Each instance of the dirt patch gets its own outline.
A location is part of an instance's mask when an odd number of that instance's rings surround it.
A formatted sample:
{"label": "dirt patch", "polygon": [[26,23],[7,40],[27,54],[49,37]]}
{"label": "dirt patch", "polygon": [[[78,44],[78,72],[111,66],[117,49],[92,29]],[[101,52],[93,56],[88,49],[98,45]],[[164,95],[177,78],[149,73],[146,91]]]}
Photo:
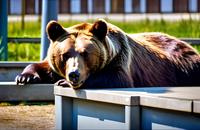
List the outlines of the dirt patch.
{"label": "dirt patch", "polygon": [[35,105],[37,106],[0,106],[0,128],[6,130],[18,129],[21,130],[25,129],[25,130],[29,129],[30,130],[34,129],[35,130],[51,130],[55,129],[55,111],[54,105],[45,105],[39,106]]}

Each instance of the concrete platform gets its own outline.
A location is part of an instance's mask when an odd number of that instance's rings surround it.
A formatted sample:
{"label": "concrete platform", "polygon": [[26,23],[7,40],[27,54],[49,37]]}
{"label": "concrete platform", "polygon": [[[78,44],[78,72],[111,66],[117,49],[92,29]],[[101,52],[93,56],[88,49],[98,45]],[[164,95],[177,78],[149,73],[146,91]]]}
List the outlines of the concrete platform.
{"label": "concrete platform", "polygon": [[54,84],[40,84],[22,85],[16,85],[15,82],[0,82],[0,102],[5,101],[52,101],[54,100],[53,89]]}
{"label": "concrete platform", "polygon": [[59,86],[55,86],[54,89],[55,98],[56,116],[56,129],[126,129],[130,130],[135,129],[189,129],[200,129],[200,87],[172,87],[150,88],[139,88],[117,89],[81,90],[74,90],[70,88],[64,88]]}

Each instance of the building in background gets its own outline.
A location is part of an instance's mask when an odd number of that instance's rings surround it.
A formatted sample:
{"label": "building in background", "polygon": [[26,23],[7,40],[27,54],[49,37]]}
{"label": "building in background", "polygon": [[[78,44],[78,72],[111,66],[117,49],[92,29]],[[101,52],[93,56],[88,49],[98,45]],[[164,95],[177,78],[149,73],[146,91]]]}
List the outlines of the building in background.
{"label": "building in background", "polygon": [[[58,4],[59,14],[106,14],[110,14],[114,14],[121,13],[119,14],[132,13],[196,13],[200,12],[200,0],[58,0]],[[42,2],[42,0],[24,0],[25,1],[25,14],[41,14]],[[13,15],[17,15],[21,14],[22,10],[22,0],[8,0],[9,5],[8,10],[9,14]]]}

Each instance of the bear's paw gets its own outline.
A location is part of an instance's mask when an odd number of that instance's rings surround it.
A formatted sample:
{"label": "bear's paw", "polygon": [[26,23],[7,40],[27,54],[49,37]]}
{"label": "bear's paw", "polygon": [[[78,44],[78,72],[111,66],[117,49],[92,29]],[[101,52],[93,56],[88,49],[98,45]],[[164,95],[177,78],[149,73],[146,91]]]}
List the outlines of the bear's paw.
{"label": "bear's paw", "polygon": [[35,83],[40,83],[41,81],[40,77],[37,76],[32,74],[26,73],[22,74],[20,74],[16,76],[15,81],[17,85],[21,85]]}
{"label": "bear's paw", "polygon": [[65,79],[62,79],[58,80],[55,84],[56,86],[69,87],[72,85]]}

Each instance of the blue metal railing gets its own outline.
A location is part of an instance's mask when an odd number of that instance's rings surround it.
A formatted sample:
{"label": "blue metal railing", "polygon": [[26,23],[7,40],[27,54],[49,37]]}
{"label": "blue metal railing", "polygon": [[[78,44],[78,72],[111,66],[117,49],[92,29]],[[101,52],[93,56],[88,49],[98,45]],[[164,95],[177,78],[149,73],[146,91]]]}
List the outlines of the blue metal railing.
{"label": "blue metal railing", "polygon": [[0,60],[7,60],[8,56],[7,53],[8,55],[7,51],[8,53],[7,40],[7,12],[8,4],[7,0],[0,0]]}
{"label": "blue metal railing", "polygon": [[[47,51],[49,44],[48,45],[49,40],[48,40],[46,32],[46,27],[47,23],[51,20],[57,20],[58,6],[58,1],[56,0],[43,0],[42,3],[42,33],[41,38],[42,36],[41,43],[41,59],[45,59],[43,58],[46,57]],[[8,54],[7,39],[7,28],[8,16],[7,18],[8,10],[8,1],[6,0],[0,0],[0,60],[4,60],[5,62],[8,58]]]}
{"label": "blue metal railing", "polygon": [[41,33],[42,31],[41,35],[42,33],[41,40],[41,51],[40,58],[41,60],[45,58],[47,54],[47,49],[48,51],[49,43],[48,45],[49,41],[46,33],[46,27],[47,23],[51,20],[57,20],[58,8],[58,1],[56,0],[43,0],[42,3],[42,28]]}

